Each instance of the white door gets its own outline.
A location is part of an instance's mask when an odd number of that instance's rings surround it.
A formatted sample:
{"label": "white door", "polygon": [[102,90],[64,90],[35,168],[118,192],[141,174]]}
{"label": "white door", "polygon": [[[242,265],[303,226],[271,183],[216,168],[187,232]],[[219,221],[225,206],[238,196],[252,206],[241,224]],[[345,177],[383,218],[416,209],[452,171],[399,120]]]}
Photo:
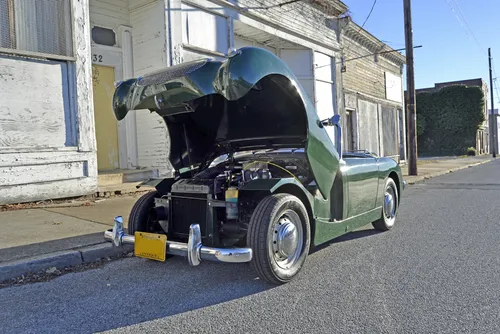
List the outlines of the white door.
{"label": "white door", "polygon": [[[335,112],[336,97],[335,99],[335,74],[334,70],[335,68],[334,59],[327,55],[318,52],[314,52],[314,68],[315,90],[315,97],[317,113],[320,119],[324,119],[331,118]],[[335,127],[327,127],[326,129],[333,143],[336,144],[335,139]]]}

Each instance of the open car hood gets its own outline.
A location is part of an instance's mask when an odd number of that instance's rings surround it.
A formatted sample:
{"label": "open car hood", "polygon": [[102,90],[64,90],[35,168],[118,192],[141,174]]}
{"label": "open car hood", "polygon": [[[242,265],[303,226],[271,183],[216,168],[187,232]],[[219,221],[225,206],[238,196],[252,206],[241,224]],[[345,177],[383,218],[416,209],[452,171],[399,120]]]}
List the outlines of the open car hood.
{"label": "open car hood", "polygon": [[338,155],[327,133],[321,124],[314,107],[292,72],[278,57],[264,49],[249,47],[245,47],[237,50],[224,61],[219,61],[204,59],[180,64],[137,78],[127,80],[117,86],[113,99],[113,109],[117,120],[123,119],[130,110],[147,109],[162,116],[166,123],[170,139],[170,161],[176,170],[205,162],[219,155],[235,151],[271,148],[305,148],[316,182],[323,196],[328,197],[338,165]]}

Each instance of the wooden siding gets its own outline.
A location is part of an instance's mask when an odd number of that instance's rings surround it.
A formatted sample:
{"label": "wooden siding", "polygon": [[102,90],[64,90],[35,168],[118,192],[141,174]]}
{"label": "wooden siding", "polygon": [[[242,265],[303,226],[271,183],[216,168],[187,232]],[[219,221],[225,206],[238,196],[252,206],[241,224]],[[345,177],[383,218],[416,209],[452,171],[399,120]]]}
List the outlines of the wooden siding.
{"label": "wooden siding", "polygon": [[302,36],[336,50],[339,46],[336,31],[326,26],[325,22],[326,18],[324,13],[303,1],[288,4],[284,6],[278,6],[284,2],[281,0],[235,0],[230,2],[244,9],[246,13],[258,15],[263,17],[271,24],[281,27],[298,36]]}
{"label": "wooden siding", "polygon": [[[386,99],[385,88],[385,76],[384,72],[387,71],[400,77],[402,77],[399,66],[382,57],[378,57],[378,62],[374,61],[374,55],[350,61],[346,61],[346,72],[343,73],[343,84],[345,89],[357,92],[361,92],[367,95],[381,99]],[[344,44],[345,60],[375,53],[373,51],[366,48],[348,38],[344,38]]]}
{"label": "wooden siding", "polygon": [[[98,26],[113,29],[118,34],[117,28],[121,25],[130,25],[129,4],[129,0],[90,0],[90,18],[91,26]],[[119,40],[117,37],[117,42],[119,45]]]}
{"label": "wooden siding", "polygon": [[[0,150],[0,204],[16,203],[84,195],[92,193],[97,187],[97,171],[93,117],[91,76],[89,23],[88,0],[71,1],[74,18],[73,25],[76,62],[69,62],[66,72],[60,70],[62,65],[58,65],[59,74],[55,73],[52,62],[25,60],[19,62],[9,59],[8,66],[14,65],[12,78],[20,89],[17,94],[24,94],[28,91],[36,98],[23,101],[9,97],[10,103],[16,103],[15,110],[8,111],[0,106],[0,118],[5,119],[9,113],[15,114],[19,122],[25,122],[25,132],[22,136],[11,128],[4,128],[0,131],[4,137],[17,138],[21,141]],[[43,87],[44,98],[37,97],[37,86]],[[69,83],[65,103],[62,90]],[[45,78],[43,83],[37,82],[36,75]],[[28,68],[37,70],[30,74]],[[3,103],[5,98],[0,98]]]}
{"label": "wooden siding", "polygon": [[[142,5],[134,2],[134,7],[131,7],[130,18],[130,22],[133,28],[133,46],[134,76],[138,76],[167,67],[166,66],[166,42],[165,13],[163,5],[163,1],[143,1]],[[146,110],[140,110],[135,112],[133,111],[129,117],[136,117],[137,131],[138,163],[140,167],[157,168],[162,175],[171,169],[168,159],[169,140],[167,130],[163,119],[155,113],[151,113]]]}

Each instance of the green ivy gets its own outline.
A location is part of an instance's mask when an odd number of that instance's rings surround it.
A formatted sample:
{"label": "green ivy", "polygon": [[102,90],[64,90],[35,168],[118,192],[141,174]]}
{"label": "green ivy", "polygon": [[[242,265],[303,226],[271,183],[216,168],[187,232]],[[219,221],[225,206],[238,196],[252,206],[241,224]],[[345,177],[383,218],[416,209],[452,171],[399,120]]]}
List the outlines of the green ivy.
{"label": "green ivy", "polygon": [[456,85],[442,88],[438,91],[430,93],[429,92],[417,93],[416,98],[417,131],[418,155],[425,156],[460,155],[466,154],[468,147],[476,147],[476,133],[480,126],[485,121],[484,108],[484,92],[478,87],[468,87],[461,85]]}

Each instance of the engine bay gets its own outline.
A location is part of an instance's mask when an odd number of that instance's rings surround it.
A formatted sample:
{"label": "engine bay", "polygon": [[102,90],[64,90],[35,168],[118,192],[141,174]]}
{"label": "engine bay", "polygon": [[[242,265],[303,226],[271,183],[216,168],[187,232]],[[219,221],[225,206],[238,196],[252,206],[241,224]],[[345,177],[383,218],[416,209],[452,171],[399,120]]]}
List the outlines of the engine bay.
{"label": "engine bay", "polygon": [[274,152],[262,154],[245,154],[237,156],[231,155],[216,158],[207,167],[196,173],[184,175],[172,183],[169,193],[156,200],[156,207],[153,211],[153,220],[158,222],[164,232],[170,234],[174,240],[185,240],[190,224],[197,223],[201,226],[202,237],[208,244],[229,246],[239,243],[244,243],[247,227],[252,213],[260,198],[253,198],[253,192],[244,191],[245,185],[260,180],[294,178],[306,187],[314,180],[309,169],[305,154],[298,152]]}
{"label": "engine bay", "polygon": [[[212,163],[209,167],[198,173],[188,180],[184,179],[182,183],[197,184],[204,184],[210,189],[209,193],[213,195],[213,200],[225,200],[225,192],[229,189],[238,189],[252,181],[261,179],[286,178],[293,177],[306,187],[313,179],[308,167],[305,155],[295,153],[292,157],[285,155],[280,155],[266,154],[265,156],[249,157],[240,157],[238,158],[230,157],[223,161],[216,163]],[[173,186],[172,191],[175,191],[177,183]]]}

